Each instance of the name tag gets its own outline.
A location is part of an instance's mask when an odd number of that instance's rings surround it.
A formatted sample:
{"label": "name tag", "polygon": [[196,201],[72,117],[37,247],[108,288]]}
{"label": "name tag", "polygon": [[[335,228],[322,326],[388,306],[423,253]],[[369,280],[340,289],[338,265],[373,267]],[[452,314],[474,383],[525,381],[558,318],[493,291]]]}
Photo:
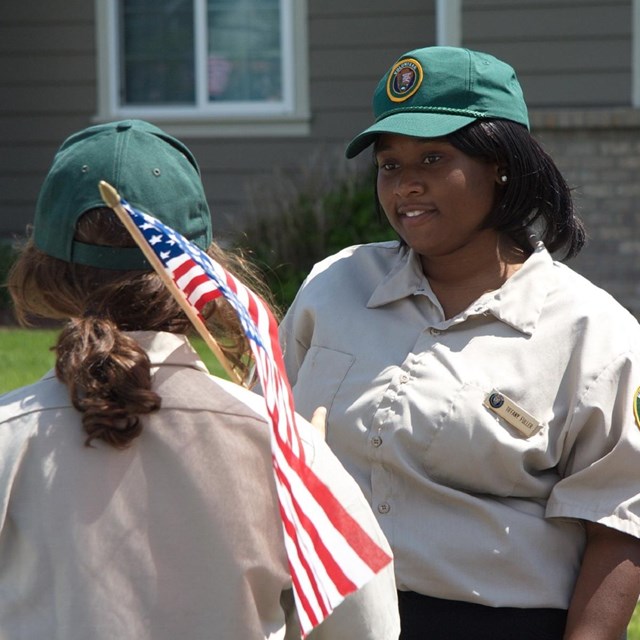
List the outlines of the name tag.
{"label": "name tag", "polygon": [[528,438],[534,435],[542,428],[543,424],[502,393],[494,389],[486,395],[483,404],[493,412]]}

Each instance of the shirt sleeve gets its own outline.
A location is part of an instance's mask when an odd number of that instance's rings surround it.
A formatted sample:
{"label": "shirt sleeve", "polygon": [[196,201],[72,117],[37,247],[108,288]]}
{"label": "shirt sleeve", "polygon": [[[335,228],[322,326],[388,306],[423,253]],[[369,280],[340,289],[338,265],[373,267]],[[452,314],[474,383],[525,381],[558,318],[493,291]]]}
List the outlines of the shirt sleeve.
{"label": "shirt sleeve", "polygon": [[599,523],[640,538],[640,488],[638,471],[640,467],[640,432],[637,406],[640,381],[640,358],[638,353],[628,352],[619,357],[589,384],[581,398],[577,399],[566,435],[560,470],[563,477],[555,486],[547,502],[546,517],[577,518]]}

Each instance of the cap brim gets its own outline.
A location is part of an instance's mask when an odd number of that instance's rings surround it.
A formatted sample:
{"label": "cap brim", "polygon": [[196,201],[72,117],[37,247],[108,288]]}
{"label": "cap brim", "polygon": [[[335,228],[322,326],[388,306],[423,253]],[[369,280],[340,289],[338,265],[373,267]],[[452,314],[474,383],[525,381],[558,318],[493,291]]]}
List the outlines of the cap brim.
{"label": "cap brim", "polygon": [[378,135],[385,133],[389,133],[422,138],[435,138],[445,136],[479,119],[475,117],[426,112],[404,112],[390,115],[376,123],[355,137],[348,145],[345,152],[346,158],[353,158],[374,142]]}

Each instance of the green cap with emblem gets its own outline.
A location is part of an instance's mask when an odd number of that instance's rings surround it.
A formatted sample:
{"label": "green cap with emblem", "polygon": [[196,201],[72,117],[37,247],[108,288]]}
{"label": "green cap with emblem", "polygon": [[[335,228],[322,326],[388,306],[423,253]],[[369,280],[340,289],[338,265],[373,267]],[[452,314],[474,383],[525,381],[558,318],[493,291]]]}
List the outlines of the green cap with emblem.
{"label": "green cap with emblem", "polygon": [[354,157],[375,141],[379,134],[388,133],[427,138],[445,136],[479,119],[498,118],[507,119],[529,127],[528,113],[522,90],[512,67],[488,54],[457,47],[435,46],[409,51],[398,59],[378,83],[373,99],[374,124],[358,135],[347,145],[346,154],[348,158]]}
{"label": "green cap with emblem", "polygon": [[69,262],[116,270],[151,269],[140,249],[91,245],[74,240],[76,225],[81,215],[91,209],[105,207],[98,185],[103,180],[112,185],[126,201],[136,208],[155,217],[187,238],[203,249],[207,249],[212,240],[211,217],[196,159],[184,144],[150,123],[140,120],[126,120],[93,126],[70,136],[59,148],[42,186],[36,206],[33,237],[36,247],[46,254]]}

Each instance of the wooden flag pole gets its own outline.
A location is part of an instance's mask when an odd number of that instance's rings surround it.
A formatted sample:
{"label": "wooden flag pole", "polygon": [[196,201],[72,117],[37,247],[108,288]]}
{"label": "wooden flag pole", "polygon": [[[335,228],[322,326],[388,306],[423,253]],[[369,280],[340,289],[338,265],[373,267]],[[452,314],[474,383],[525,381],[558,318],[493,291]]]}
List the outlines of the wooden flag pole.
{"label": "wooden flag pole", "polygon": [[232,367],[216,341],[208,330],[202,319],[190,304],[182,290],[178,287],[170,276],[153,250],[148,245],[143,235],[121,205],[121,199],[116,189],[106,181],[100,181],[99,190],[104,201],[115,213],[132,236],[150,264],[161,278],[207,345],[211,350],[224,368],[231,380],[238,384],[242,384],[242,380],[238,374]]}

